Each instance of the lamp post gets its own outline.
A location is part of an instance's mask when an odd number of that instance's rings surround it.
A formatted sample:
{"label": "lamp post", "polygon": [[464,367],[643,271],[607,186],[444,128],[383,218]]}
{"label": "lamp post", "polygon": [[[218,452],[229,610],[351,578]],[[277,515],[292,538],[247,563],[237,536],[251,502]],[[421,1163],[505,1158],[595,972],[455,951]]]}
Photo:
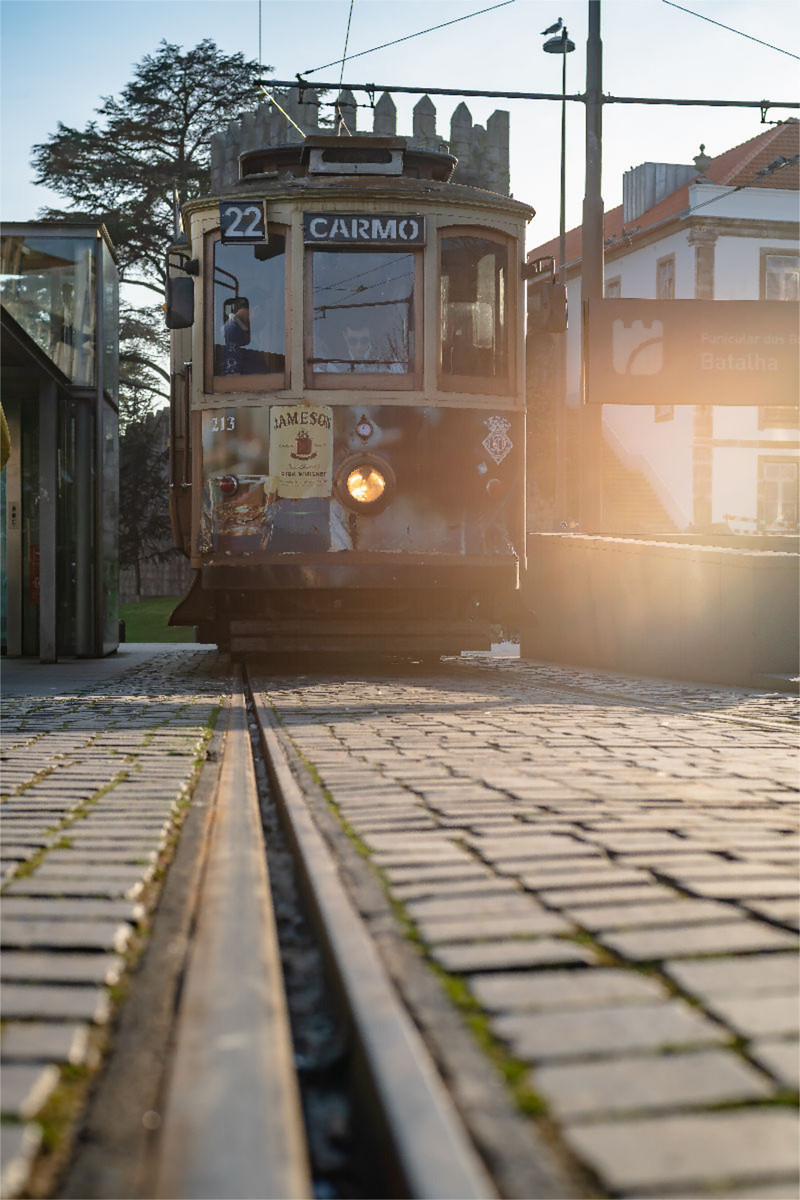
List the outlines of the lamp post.
{"label": "lamp post", "polygon": [[[560,186],[559,260],[558,276],[559,282],[566,284],[565,174],[566,152],[566,71],[567,55],[577,47],[568,37],[568,31],[559,18],[558,24],[543,32],[555,34],[542,46],[545,53],[562,54],[562,100],[561,123]],[[555,505],[556,529],[566,514],[566,396],[567,374],[566,333],[560,336],[559,373],[559,383],[557,391],[556,426],[556,482]]]}
{"label": "lamp post", "polygon": [[565,169],[566,147],[566,69],[567,55],[575,50],[575,44],[569,39],[566,25],[558,33],[543,44],[543,52],[563,55],[562,68],[561,148],[560,167],[560,204],[559,279],[562,283],[566,281],[565,262]]}
{"label": "lamp post", "polygon": [[588,25],[586,89],[586,178],[583,211],[581,280],[582,308],[582,371],[583,405],[581,417],[582,442],[581,453],[581,527],[584,532],[600,533],[603,526],[602,423],[603,405],[588,403],[588,394],[592,385],[586,361],[588,307],[602,302],[604,290],[604,207],[601,188],[602,158],[602,118],[603,114],[602,73],[601,0],[588,0]]}

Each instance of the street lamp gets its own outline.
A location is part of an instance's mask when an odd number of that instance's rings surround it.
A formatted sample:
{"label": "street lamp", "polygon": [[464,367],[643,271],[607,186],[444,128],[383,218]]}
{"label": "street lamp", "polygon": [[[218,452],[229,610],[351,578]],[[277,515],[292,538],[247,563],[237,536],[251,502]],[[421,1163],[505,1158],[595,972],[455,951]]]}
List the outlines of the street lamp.
{"label": "street lamp", "polygon": [[[556,24],[543,31],[543,35],[554,34],[543,45],[544,52],[563,55],[562,70],[561,153],[560,164],[560,213],[559,236],[559,265],[558,278],[560,283],[566,284],[565,176],[566,144],[566,71],[567,55],[576,49],[575,45],[568,37],[568,31],[560,17]],[[556,478],[555,515],[558,528],[566,514],[566,403],[567,383],[566,334],[560,338],[559,372],[560,378],[557,396],[556,415]]]}
{"label": "street lamp", "polygon": [[[543,52],[563,55],[562,74],[561,154],[560,171],[560,233],[559,256],[559,282],[566,282],[565,263],[565,163],[566,137],[566,69],[567,55],[575,50],[575,45],[568,37],[567,27],[563,26],[557,34],[543,44]],[[549,34],[556,26],[544,31]]]}

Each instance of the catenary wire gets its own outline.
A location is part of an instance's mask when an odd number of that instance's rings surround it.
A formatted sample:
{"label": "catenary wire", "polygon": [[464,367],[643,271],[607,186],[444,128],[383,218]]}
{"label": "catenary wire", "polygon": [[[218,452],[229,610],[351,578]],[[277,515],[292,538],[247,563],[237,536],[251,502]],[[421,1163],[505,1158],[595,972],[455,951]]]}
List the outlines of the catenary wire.
{"label": "catenary wire", "polygon": [[347,52],[354,5],[354,0],[350,0],[350,5],[347,24],[343,54],[341,61],[341,68],[338,93],[336,103],[336,111],[338,120],[337,125],[337,134],[340,133],[342,128],[352,137],[352,134],[343,118],[340,101],[341,93],[341,89],[347,56]]}
{"label": "catenary wire", "polygon": [[702,14],[697,13],[682,6],[674,2],[674,0],[661,0],[667,5],[709,22],[728,31],[733,32],[766,47],[787,55],[796,59],[800,59],[800,55],[795,54],[789,51],[766,42],[752,36],[742,31],[726,25]]}
{"label": "catenary wire", "polygon": [[[515,0],[502,0],[502,2],[492,6],[463,16],[394,40],[349,56],[351,62],[354,59],[423,35],[472,18],[508,5],[515,2]],[[300,73],[304,76],[312,74],[331,66],[337,65],[341,62],[344,70],[344,59],[333,61]]]}

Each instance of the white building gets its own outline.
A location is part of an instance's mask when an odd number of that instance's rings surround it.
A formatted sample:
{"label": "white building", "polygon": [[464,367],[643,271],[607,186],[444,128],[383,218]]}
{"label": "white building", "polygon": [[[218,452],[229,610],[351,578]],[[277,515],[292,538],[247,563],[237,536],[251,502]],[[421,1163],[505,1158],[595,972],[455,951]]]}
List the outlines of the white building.
{"label": "white building", "polygon": [[[752,139],[711,159],[701,151],[692,165],[646,163],[625,173],[622,205],[605,215],[605,296],[611,298],[735,300],[797,300],[800,293],[800,228],[798,224],[798,150],[800,122],[792,120],[767,129]],[[603,407],[603,469],[604,527],[608,532],[643,533],[731,532],[740,534],[797,532],[800,455],[798,408],[671,405],[658,407],[608,404]],[[570,327],[567,336],[567,405],[577,413],[580,401],[581,229],[568,232],[566,250]],[[529,252],[529,259],[558,254],[558,238]]]}

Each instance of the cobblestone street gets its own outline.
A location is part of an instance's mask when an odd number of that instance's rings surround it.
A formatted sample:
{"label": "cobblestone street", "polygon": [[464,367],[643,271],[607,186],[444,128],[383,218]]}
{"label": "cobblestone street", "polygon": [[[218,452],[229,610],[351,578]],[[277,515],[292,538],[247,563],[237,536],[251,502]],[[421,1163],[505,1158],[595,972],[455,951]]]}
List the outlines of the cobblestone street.
{"label": "cobblestone street", "polygon": [[[305,676],[250,671],[252,687],[271,704],[286,741],[319,784],[352,843],[347,851],[376,871],[400,919],[396,930],[417,942],[462,1014],[485,1030],[484,1045],[512,1083],[511,1092],[572,1173],[576,1195],[777,1198],[796,1195],[798,1051],[796,699],[788,695],[645,680],[478,655],[444,662],[434,674],[416,668]],[[52,668],[17,667],[5,683],[3,737],[2,1079],[4,1194],[15,1195],[42,1140],[41,1116],[71,1071],[92,1072],[106,1051],[118,991],[147,934],[220,705],[230,692],[230,663],[210,649],[128,647],[114,660]]]}
{"label": "cobblestone street", "polygon": [[[227,681],[216,665],[216,651],[188,647],[144,656],[127,647],[118,658],[68,667],[39,668],[35,663],[4,665],[2,777],[2,864],[4,885],[2,907],[2,1114],[14,1122],[3,1127],[3,1167],[12,1167],[5,1188],[23,1175],[38,1146],[41,1131],[27,1119],[40,1111],[61,1081],[61,1064],[80,1070],[97,1066],[99,1035],[111,1014],[110,991],[121,980],[136,933],[159,891],[158,877],[170,854]],[[72,687],[63,691],[65,673]]]}
{"label": "cobblestone street", "polygon": [[261,685],[301,757],[312,766],[336,811],[416,928],[431,960],[447,974],[463,976],[507,1055],[530,1069],[527,1084],[556,1120],[563,1142],[606,1190],[623,1195],[779,1197],[795,1195],[797,1142],[791,1098],[798,1086],[797,883],[796,700],[790,696],[626,678],[510,660],[476,659],[450,663],[441,675],[404,678],[263,679]]}

